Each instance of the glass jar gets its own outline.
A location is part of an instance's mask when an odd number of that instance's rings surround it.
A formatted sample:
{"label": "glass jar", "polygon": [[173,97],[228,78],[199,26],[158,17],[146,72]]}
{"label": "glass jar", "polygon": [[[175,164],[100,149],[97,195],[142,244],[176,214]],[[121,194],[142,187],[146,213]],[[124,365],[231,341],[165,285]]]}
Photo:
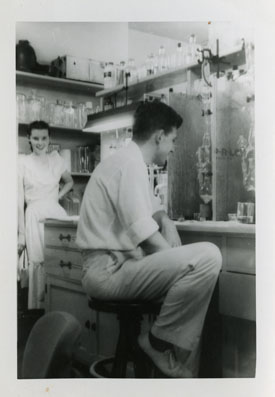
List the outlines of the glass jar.
{"label": "glass jar", "polygon": [[57,100],[54,109],[54,125],[59,126],[64,126],[65,122],[64,117],[64,106],[60,100]]}
{"label": "glass jar", "polygon": [[114,105],[113,107],[113,103],[111,99],[112,98],[105,98],[104,103],[104,111],[110,110],[113,109]]}
{"label": "glass jar", "polygon": [[94,113],[93,107],[93,103],[89,101],[85,103],[85,125],[88,118],[88,116]]}
{"label": "glass jar", "polygon": [[69,128],[75,128],[75,109],[73,106],[72,100],[67,103],[65,101],[64,106],[64,125]]}
{"label": "glass jar", "polygon": [[45,121],[46,123],[50,123],[50,120],[48,110],[47,102],[45,97],[41,97],[39,98],[41,105],[40,116],[41,120]]}
{"label": "glass jar", "polygon": [[16,96],[16,117],[19,123],[20,122],[24,122],[28,123],[27,112],[27,106],[26,97],[24,94],[18,93]]}
{"label": "glass jar", "polygon": [[35,90],[32,90],[31,93],[30,97],[28,97],[27,102],[28,111],[27,112],[28,114],[28,118],[29,122],[40,120],[41,108],[41,103],[39,99],[36,95]]}
{"label": "glass jar", "polygon": [[49,124],[54,125],[55,125],[54,112],[55,114],[55,103],[53,102],[48,102],[47,105],[47,109]]}
{"label": "glass jar", "polygon": [[85,111],[86,109],[86,107],[84,103],[79,103],[77,106],[76,110],[75,115],[76,120],[75,123],[77,127],[75,128],[83,129],[85,125],[87,120]]}

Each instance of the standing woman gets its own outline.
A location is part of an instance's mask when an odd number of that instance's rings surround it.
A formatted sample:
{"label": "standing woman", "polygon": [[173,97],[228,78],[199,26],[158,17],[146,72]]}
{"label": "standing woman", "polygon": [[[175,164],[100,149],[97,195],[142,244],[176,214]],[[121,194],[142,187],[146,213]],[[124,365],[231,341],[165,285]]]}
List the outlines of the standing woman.
{"label": "standing woman", "polygon": [[[43,264],[44,260],[44,226],[42,222],[45,218],[52,217],[60,217],[68,215],[58,202],[66,193],[70,191],[73,185],[73,180],[67,169],[64,161],[57,151],[48,152],[50,134],[49,125],[43,121],[34,121],[29,125],[28,136],[32,152],[31,154],[19,156],[19,168],[18,173],[19,179],[18,194],[19,192],[18,205],[18,254],[20,255],[26,245],[29,261],[29,278],[28,309],[38,309],[44,307],[44,281],[45,277]],[[64,184],[59,191],[59,183],[61,179]]]}

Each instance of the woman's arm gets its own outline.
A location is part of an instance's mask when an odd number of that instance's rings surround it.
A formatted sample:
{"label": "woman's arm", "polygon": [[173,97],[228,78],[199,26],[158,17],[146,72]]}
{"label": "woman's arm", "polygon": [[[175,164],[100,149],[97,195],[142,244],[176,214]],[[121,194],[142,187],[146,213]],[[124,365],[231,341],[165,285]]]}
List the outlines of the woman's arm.
{"label": "woman's arm", "polygon": [[64,184],[62,188],[59,192],[58,199],[59,200],[67,193],[72,189],[74,183],[71,174],[67,171],[65,171],[61,176],[61,178],[64,182]]}
{"label": "woman's arm", "polygon": [[24,189],[23,178],[19,170],[18,181],[18,246],[17,244],[18,255],[20,256],[25,246],[25,225],[24,204]]}
{"label": "woman's arm", "polygon": [[168,216],[164,210],[156,211],[153,215],[154,220],[157,222],[160,228],[160,231],[165,240],[168,242],[171,247],[175,247],[183,245],[182,244],[177,229],[174,223]]}

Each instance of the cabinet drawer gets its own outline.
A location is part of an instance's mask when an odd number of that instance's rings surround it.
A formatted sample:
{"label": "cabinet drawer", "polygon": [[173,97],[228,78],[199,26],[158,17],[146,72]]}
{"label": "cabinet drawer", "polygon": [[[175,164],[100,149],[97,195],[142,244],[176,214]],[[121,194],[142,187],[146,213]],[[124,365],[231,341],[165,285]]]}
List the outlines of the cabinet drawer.
{"label": "cabinet drawer", "polygon": [[230,271],[234,271],[242,273],[255,274],[255,238],[239,237],[235,237],[227,237],[226,263],[226,270]]}
{"label": "cabinet drawer", "polygon": [[75,242],[76,238],[76,227],[67,227],[65,226],[53,227],[45,225],[45,246],[48,247],[63,247],[73,249],[79,249],[76,244]]}
{"label": "cabinet drawer", "polygon": [[179,234],[181,238],[184,245],[186,244],[190,244],[200,242],[210,242],[216,245],[221,249],[222,249],[222,236],[218,236],[213,234],[208,233],[196,232],[185,232],[179,231]]}
{"label": "cabinet drawer", "polygon": [[239,318],[249,320],[256,321],[256,287],[255,276],[251,275],[226,272],[222,272],[220,275],[219,284],[219,308],[221,314]]}
{"label": "cabinet drawer", "polygon": [[75,251],[50,248],[45,248],[45,269],[46,273],[58,276],[76,280],[81,280],[82,274],[82,256],[80,251]]}

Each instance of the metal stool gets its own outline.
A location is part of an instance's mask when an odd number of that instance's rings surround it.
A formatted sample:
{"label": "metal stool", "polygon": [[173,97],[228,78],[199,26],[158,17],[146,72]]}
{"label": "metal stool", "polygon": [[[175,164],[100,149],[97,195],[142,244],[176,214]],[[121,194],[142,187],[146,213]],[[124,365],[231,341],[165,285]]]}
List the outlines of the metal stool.
{"label": "metal stool", "polygon": [[[141,301],[102,301],[92,298],[89,300],[89,306],[97,312],[116,313],[119,323],[119,336],[114,357],[97,361],[93,363],[90,369],[90,373],[97,377],[124,378],[126,377],[127,362],[133,362],[135,378],[147,378],[150,371],[145,364],[144,359],[144,354],[138,345],[137,341],[141,328],[141,322],[144,314],[149,314],[156,315],[159,313],[161,304],[152,302]],[[106,365],[111,365],[111,371],[106,370]]]}

